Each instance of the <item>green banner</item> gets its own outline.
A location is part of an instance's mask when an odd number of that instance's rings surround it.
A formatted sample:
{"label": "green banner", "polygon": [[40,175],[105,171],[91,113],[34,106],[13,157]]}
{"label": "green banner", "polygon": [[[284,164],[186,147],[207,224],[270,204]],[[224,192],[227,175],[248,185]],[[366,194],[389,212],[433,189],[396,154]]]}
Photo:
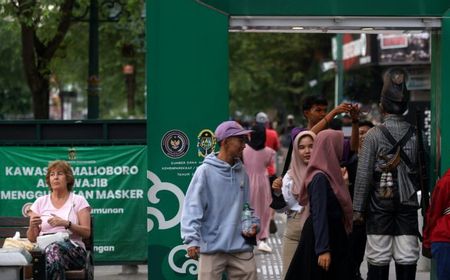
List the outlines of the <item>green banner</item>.
{"label": "green banner", "polygon": [[57,159],[66,160],[72,165],[75,179],[74,192],[84,196],[91,206],[94,219],[94,262],[143,262],[147,260],[147,253],[146,246],[139,246],[146,243],[146,199],[148,187],[146,176],[146,160],[147,150],[146,146],[97,146],[95,147],[0,147],[0,216],[21,216],[27,207],[38,197],[50,193],[45,181],[48,163]]}

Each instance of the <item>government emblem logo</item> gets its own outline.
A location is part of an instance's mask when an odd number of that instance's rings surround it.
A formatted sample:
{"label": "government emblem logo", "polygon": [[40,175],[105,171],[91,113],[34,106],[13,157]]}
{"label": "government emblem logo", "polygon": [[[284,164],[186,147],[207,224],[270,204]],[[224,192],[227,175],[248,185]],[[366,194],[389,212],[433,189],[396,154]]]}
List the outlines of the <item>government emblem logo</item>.
{"label": "government emblem logo", "polygon": [[216,137],[214,137],[214,133],[211,130],[207,129],[203,129],[198,135],[197,140],[197,144],[198,156],[201,157],[205,157],[211,153],[215,151],[214,150],[216,146]]}
{"label": "government emblem logo", "polygon": [[205,157],[209,154],[215,151],[216,139],[212,131],[208,129],[204,129],[199,133],[197,142],[198,156]]}
{"label": "government emblem logo", "polygon": [[76,160],[76,150],[74,148],[70,148],[68,151],[68,160]]}
{"label": "government emblem logo", "polygon": [[189,140],[186,134],[179,130],[171,130],[164,134],[161,142],[162,152],[167,156],[174,159],[179,158],[183,156],[188,152],[189,148]]}

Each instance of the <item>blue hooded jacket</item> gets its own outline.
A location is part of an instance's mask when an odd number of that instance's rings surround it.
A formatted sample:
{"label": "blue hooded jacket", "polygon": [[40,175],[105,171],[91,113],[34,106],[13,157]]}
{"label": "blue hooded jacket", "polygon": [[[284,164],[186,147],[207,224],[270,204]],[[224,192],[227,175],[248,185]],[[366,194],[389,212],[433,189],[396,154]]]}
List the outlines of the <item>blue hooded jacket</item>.
{"label": "blue hooded jacket", "polygon": [[196,246],[200,247],[200,252],[209,254],[220,252],[231,253],[252,251],[253,247],[245,242],[241,234],[241,216],[244,202],[249,202],[249,180],[241,161],[239,160],[232,166],[228,163],[217,158],[216,154],[209,154],[205,159],[202,165],[198,167],[191,181],[184,201],[181,220],[181,235],[183,242],[189,246]]}

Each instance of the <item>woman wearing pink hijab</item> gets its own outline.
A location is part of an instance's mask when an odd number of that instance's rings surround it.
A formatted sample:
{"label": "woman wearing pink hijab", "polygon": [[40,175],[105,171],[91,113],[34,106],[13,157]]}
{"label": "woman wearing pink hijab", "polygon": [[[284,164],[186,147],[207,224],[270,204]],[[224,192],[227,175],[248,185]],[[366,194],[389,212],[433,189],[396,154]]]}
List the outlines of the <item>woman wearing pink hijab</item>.
{"label": "woman wearing pink hijab", "polygon": [[342,132],[328,129],[321,132],[316,137],[311,157],[304,176],[303,186],[299,191],[299,199],[300,205],[310,205],[310,215],[304,225],[299,245],[286,275],[286,279],[305,279],[309,280],[334,279],[350,279],[350,270],[348,240],[348,236],[352,228],[352,206],[350,194],[346,186],[341,172],[340,163],[342,158],[344,137]]}
{"label": "woman wearing pink hijab", "polygon": [[281,192],[286,203],[285,207],[276,211],[286,213],[287,217],[285,231],[283,235],[282,260],[283,267],[282,274],[282,279],[284,279],[290,263],[298,246],[303,226],[306,219],[309,215],[309,205],[303,206],[299,205],[298,200],[300,189],[303,188],[303,182],[306,172],[307,165],[311,157],[311,153],[313,149],[313,144],[316,134],[311,131],[304,130],[297,134],[293,142],[294,150],[290,164],[290,168],[282,180],[280,176],[273,183],[272,187],[277,194]]}

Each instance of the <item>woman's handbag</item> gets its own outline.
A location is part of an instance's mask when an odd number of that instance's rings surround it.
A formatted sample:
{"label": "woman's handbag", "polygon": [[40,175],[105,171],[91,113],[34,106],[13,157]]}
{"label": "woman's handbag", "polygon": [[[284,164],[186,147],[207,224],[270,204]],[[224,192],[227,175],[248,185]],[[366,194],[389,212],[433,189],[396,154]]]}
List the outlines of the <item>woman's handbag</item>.
{"label": "woman's handbag", "polygon": [[64,241],[69,239],[69,234],[66,232],[57,232],[57,233],[45,235],[38,236],[37,238],[37,242],[39,249],[43,250],[49,245],[55,242],[59,242]]}
{"label": "woman's handbag", "polygon": [[281,193],[278,197],[272,190],[272,201],[270,205],[271,208],[277,210],[284,208],[287,205],[282,194]]}
{"label": "woman's handbag", "polygon": [[[282,209],[287,206],[287,205],[283,196],[282,193],[278,194],[275,193],[272,189],[271,183],[270,185],[272,200],[272,201],[270,205],[271,208],[277,210]],[[285,159],[283,170],[281,174],[282,177],[286,174],[289,168],[291,160],[293,150],[293,146],[292,141],[291,141],[288,152]]]}

